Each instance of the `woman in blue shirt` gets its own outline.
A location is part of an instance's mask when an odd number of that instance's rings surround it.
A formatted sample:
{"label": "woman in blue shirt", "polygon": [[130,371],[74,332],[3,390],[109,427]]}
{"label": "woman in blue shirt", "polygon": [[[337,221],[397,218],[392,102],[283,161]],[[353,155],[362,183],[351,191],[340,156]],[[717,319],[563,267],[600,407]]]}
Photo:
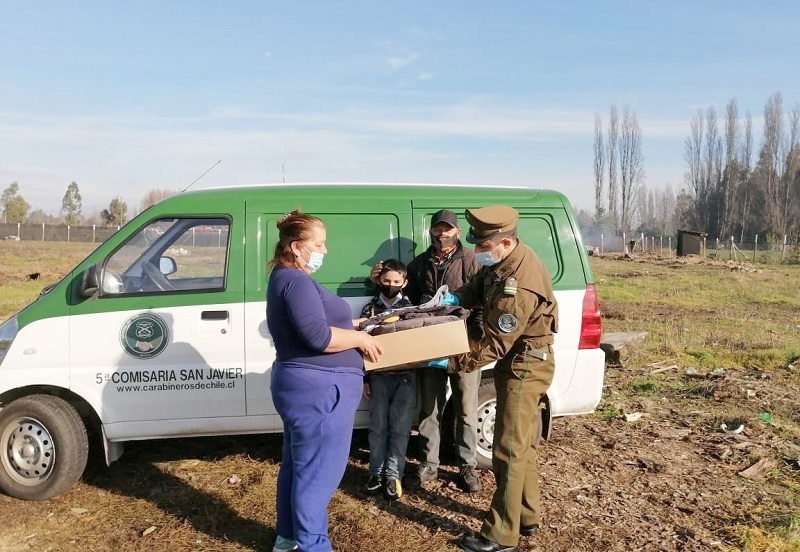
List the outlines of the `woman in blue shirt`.
{"label": "woman in blue shirt", "polygon": [[342,478],[347,464],[356,409],[360,401],[363,383],[363,355],[375,362],[383,352],[377,342],[368,333],[355,330],[349,305],[309,276],[321,267],[326,248],[326,227],[320,219],[296,210],[286,215],[278,222],[279,238],[270,266],[272,270],[267,289],[267,323],[276,348],[276,359],[271,370],[271,391],[273,401],[284,425],[282,458],[277,485],[277,539],[273,551],[329,552],[327,506]]}

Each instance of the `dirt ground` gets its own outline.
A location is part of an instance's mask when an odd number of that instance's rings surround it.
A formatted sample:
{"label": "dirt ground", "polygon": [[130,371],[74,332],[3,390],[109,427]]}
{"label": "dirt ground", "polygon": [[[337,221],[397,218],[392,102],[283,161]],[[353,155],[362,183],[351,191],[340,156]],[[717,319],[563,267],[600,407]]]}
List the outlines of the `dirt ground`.
{"label": "dirt ground", "polygon": [[[701,551],[734,550],[788,552],[800,550],[800,359],[768,373],[753,367],[689,370],[666,361],[627,366],[624,353],[622,365],[608,367],[602,403],[595,414],[554,420],[552,437],[540,449],[541,482],[545,515],[541,532],[520,542],[520,551]],[[0,495],[0,550],[126,550],[196,550],[253,551],[272,550],[275,480],[280,458],[280,436],[269,435],[128,443],[124,457],[107,469],[95,459],[82,482],[67,493],[44,503],[23,502]],[[362,494],[368,452],[364,432],[356,432],[348,472],[330,507],[331,538],[336,550],[360,552],[440,551],[457,550],[456,541],[467,532],[479,530],[481,517],[489,504],[494,486],[491,472],[482,472],[484,491],[470,496],[459,491],[453,482],[455,467],[443,466],[440,480],[420,493],[408,494],[395,503]]]}
{"label": "dirt ground", "polygon": [[[731,372],[684,387],[674,396],[653,395],[636,403],[616,392],[644,370],[618,367],[608,369],[606,406],[624,402],[610,419],[595,415],[556,419],[553,437],[541,448],[541,476],[545,513],[544,528],[536,537],[521,541],[521,551],[669,550],[684,551],[723,550],[796,550],[800,530],[786,521],[797,515],[800,498],[800,447],[796,439],[782,439],[766,428],[768,422],[747,420],[741,434],[726,434],[719,429],[720,418],[703,410],[702,401],[754,401],[754,411],[782,404],[800,414],[800,395],[795,374],[787,370],[786,377],[763,379],[757,373]],[[268,550],[272,535],[274,488],[280,445],[278,436],[233,437],[130,444],[124,458],[110,468],[94,466],[79,487],[46,503],[31,503],[0,497],[3,523],[0,532],[1,550]],[[455,541],[467,531],[478,531],[481,513],[488,507],[493,487],[492,474],[483,472],[484,491],[473,496],[459,492],[453,483],[454,468],[445,467],[442,479],[419,495],[406,495],[397,503],[364,496],[359,489],[365,478],[367,454],[364,436],[357,432],[347,476],[331,507],[331,536],[339,550],[455,550]],[[659,373],[665,382],[681,383],[686,378],[673,369]],[[786,525],[784,545],[769,535],[769,527]],[[761,461],[766,471],[745,477],[739,473]],[[229,475],[238,475],[237,486],[226,481]],[[626,419],[639,412],[644,415],[634,422]]]}

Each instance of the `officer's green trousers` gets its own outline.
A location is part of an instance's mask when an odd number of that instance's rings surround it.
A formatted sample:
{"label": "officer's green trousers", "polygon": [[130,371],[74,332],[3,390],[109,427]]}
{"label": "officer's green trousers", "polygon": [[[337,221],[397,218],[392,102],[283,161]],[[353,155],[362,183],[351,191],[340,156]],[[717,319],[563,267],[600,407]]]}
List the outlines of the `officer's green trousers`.
{"label": "officer's green trousers", "polygon": [[497,363],[494,373],[494,379],[497,396],[497,413],[493,446],[493,469],[496,481],[496,488],[489,511],[484,521],[481,534],[491,540],[506,546],[516,546],[519,540],[520,525],[540,524],[541,514],[537,444],[541,416],[538,406],[540,399],[551,385],[554,369],[552,350],[545,361],[519,355],[510,355]]}

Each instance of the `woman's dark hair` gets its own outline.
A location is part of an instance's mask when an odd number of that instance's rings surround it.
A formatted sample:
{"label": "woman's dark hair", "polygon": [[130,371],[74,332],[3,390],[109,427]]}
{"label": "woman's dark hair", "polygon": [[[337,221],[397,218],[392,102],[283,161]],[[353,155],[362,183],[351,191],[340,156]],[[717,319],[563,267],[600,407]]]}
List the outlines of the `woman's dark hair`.
{"label": "woman's dark hair", "polygon": [[296,265],[295,255],[291,249],[291,243],[306,240],[310,237],[312,228],[316,225],[325,228],[324,222],[317,217],[304,213],[299,209],[286,214],[278,221],[276,225],[279,231],[279,239],[275,247],[274,255],[268,264],[268,271],[277,266],[284,266],[291,267]]}

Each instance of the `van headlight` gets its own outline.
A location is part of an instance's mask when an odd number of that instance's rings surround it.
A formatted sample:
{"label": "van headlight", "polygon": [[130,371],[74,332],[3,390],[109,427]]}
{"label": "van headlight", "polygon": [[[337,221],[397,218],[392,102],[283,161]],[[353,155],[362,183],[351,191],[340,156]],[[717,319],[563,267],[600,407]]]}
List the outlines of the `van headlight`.
{"label": "van headlight", "polygon": [[0,364],[1,364],[6,355],[8,350],[17,334],[19,329],[19,324],[17,316],[15,315],[0,325]]}

